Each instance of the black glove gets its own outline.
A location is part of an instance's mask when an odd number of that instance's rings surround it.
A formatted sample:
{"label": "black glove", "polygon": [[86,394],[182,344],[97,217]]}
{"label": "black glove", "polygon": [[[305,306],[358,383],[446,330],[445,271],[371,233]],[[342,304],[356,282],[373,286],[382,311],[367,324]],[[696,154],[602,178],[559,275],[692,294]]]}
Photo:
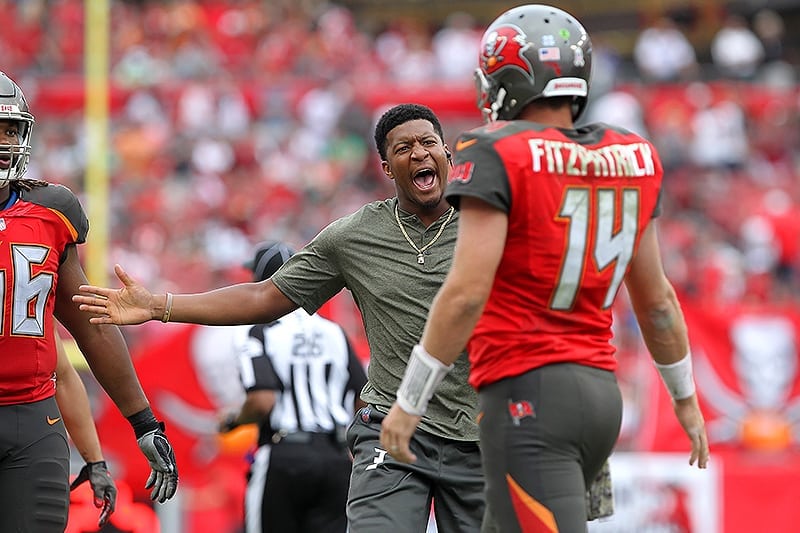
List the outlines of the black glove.
{"label": "black glove", "polygon": [[150,431],[137,438],[138,445],[150,464],[151,473],[145,485],[145,489],[153,488],[151,495],[151,500],[163,503],[174,496],[178,485],[178,472],[173,449],[164,432],[164,425],[161,421],[158,428]]}
{"label": "black glove", "polygon": [[174,496],[178,483],[178,475],[176,462],[173,449],[165,434],[165,424],[156,419],[150,407],[146,407],[140,411],[127,417],[135,433],[138,445],[150,464],[151,473],[145,485],[145,489],[154,488],[150,496],[152,500],[162,503]]}
{"label": "black glove", "polygon": [[102,508],[98,523],[98,527],[102,527],[108,520],[111,514],[115,511],[115,507],[117,495],[117,488],[109,472],[105,461],[100,461],[96,462],[88,462],[84,465],[75,479],[70,486],[70,491],[74,490],[88,480],[94,494],[94,505],[98,508]]}

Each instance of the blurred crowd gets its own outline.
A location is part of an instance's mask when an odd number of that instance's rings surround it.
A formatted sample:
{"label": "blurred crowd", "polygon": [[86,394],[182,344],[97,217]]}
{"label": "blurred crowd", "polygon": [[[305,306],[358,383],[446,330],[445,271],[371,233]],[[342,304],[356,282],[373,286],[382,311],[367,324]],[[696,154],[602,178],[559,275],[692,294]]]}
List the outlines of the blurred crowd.
{"label": "blurred crowd", "polygon": [[[302,246],[327,223],[369,201],[393,195],[393,185],[381,174],[372,138],[373,123],[383,107],[402,99],[427,103],[441,114],[450,143],[461,129],[479,125],[471,79],[482,24],[467,13],[455,12],[438,25],[407,18],[377,27],[361,28],[355,15],[343,6],[315,1],[175,0],[167,2],[112,1],[110,62],[112,97],[110,172],[110,265],[117,263],[154,291],[200,291],[247,277],[240,267],[255,242],[271,237]],[[595,38],[593,87],[586,121],[617,123],[645,135],[658,146],[667,171],[661,239],[668,272],[683,296],[727,305],[743,301],[790,302],[800,299],[800,96],[797,87],[798,59],[786,40],[786,28],[779,14],[766,8],[751,14],[722,9],[708,50],[693,46],[686,27],[667,15],[644,20],[630,54],[612,48],[599,33]],[[28,95],[37,120],[30,175],[62,183],[81,194],[87,165],[86,129],[77,88],[83,66],[84,1],[0,0],[8,24],[1,34],[2,69],[18,81]],[[146,332],[148,327],[125,330],[131,338]]]}

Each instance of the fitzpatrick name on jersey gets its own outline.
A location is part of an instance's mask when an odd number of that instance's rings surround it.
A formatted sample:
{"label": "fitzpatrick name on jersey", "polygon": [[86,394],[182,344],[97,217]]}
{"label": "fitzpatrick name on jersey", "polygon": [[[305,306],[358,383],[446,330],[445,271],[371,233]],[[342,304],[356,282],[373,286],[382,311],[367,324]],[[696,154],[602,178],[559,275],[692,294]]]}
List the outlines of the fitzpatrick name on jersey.
{"label": "fitzpatrick name on jersey", "polygon": [[639,142],[628,144],[615,144],[603,146],[594,149],[572,142],[535,138],[528,141],[532,156],[532,167],[534,172],[543,172],[581,176],[614,177],[612,178],[627,177],[632,178],[654,176],[656,172],[652,149],[647,143]]}

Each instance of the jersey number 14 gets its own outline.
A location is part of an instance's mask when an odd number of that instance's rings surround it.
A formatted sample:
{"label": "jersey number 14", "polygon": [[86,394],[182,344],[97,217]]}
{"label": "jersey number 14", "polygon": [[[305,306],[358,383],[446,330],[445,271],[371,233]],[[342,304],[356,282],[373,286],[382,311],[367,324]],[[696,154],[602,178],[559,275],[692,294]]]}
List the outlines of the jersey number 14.
{"label": "jersey number 14", "polygon": [[[560,219],[568,222],[566,250],[562,262],[557,284],[551,299],[550,307],[555,310],[566,311],[573,307],[588,261],[592,261],[599,272],[613,266],[613,274],[603,302],[604,309],[612,305],[633,256],[639,225],[640,191],[634,188],[616,189],[597,189],[592,195],[592,189],[585,187],[573,187],[566,190],[559,214]],[[617,192],[621,192],[621,203],[617,201]],[[615,228],[619,217],[619,229]],[[618,218],[618,208],[621,212]]]}

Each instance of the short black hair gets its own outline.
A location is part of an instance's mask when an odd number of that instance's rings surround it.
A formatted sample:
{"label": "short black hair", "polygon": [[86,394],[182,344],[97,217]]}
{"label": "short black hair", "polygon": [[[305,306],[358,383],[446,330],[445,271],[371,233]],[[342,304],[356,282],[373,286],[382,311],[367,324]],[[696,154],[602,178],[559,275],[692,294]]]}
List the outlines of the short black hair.
{"label": "short black hair", "polygon": [[391,108],[381,116],[375,128],[375,141],[378,152],[382,160],[386,161],[386,147],[387,136],[390,131],[396,127],[407,122],[420,119],[429,121],[433,126],[435,131],[443,142],[444,138],[443,130],[438,118],[431,109],[423,105],[410,103],[396,105]]}

